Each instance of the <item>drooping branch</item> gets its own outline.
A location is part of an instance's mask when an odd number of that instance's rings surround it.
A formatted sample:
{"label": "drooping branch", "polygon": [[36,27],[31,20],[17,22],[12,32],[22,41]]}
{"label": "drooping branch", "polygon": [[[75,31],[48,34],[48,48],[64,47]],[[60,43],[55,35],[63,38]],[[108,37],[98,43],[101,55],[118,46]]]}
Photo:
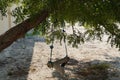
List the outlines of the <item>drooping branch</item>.
{"label": "drooping branch", "polygon": [[0,35],[0,52],[4,49],[11,45],[13,42],[25,35],[25,33],[35,27],[47,18],[45,17],[48,17],[48,12],[44,10],[45,11],[43,11],[35,16],[34,18],[30,18],[15,26],[4,33],[5,34]]}

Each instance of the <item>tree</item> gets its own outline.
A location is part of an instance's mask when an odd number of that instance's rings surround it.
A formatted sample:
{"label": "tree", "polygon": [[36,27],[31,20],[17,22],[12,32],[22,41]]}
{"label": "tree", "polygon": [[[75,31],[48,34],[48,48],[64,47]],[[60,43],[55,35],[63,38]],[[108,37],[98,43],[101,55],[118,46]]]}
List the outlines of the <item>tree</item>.
{"label": "tree", "polygon": [[[13,6],[11,5],[16,4],[19,6],[12,11],[12,15],[17,19],[15,21],[18,25],[15,26],[2,35],[0,37],[0,52],[11,44],[16,40],[22,36],[24,36],[26,32],[33,28],[34,28],[35,32],[38,31],[42,33],[46,38],[46,41],[49,42],[52,40],[50,35],[54,35],[54,39],[59,39],[61,42],[65,36],[67,40],[67,41],[75,47],[77,47],[77,45],[85,41],[90,39],[94,39],[98,38],[100,41],[102,37],[102,35],[107,34],[109,35],[108,40],[108,42],[110,42],[112,46],[115,45],[116,45],[116,47],[120,48],[120,29],[118,25],[116,24],[120,23],[120,1],[118,0],[0,0],[0,11],[3,17],[4,16],[6,15],[6,8],[9,6]],[[73,29],[73,34],[67,35],[68,34],[63,34],[60,29],[62,26],[62,28],[66,27],[66,23],[72,24],[71,25]],[[85,33],[81,33],[80,30],[74,30],[74,27],[75,23],[79,23],[81,25],[86,29]],[[53,30],[55,31],[51,33],[51,28],[55,29]]]}

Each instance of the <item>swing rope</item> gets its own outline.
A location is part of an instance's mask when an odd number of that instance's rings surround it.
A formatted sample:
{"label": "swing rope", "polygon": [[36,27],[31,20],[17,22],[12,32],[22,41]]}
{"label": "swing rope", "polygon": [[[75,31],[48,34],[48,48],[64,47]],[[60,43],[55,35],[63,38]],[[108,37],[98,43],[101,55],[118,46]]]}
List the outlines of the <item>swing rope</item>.
{"label": "swing rope", "polygon": [[54,46],[53,45],[53,41],[52,44],[50,47],[51,50],[50,55],[50,61],[52,61],[52,54]]}
{"label": "swing rope", "polygon": [[[52,41],[50,48],[51,49],[50,56],[50,61],[52,61],[52,56],[54,45],[53,47],[54,41],[54,35],[53,31],[54,33],[53,28],[52,26],[52,37],[51,41]],[[63,34],[64,38],[63,36],[64,39],[63,39],[65,47],[66,55],[67,56],[68,56],[68,52],[66,42],[65,30],[63,28]]]}
{"label": "swing rope", "polygon": [[50,55],[50,61],[52,61],[52,56],[54,45],[53,47],[54,41],[54,34],[53,25],[52,28],[52,38],[51,39],[52,43],[50,47],[51,50]]}
{"label": "swing rope", "polygon": [[68,54],[66,42],[65,30],[63,28],[64,39],[64,43],[66,52],[66,56],[68,56]]}

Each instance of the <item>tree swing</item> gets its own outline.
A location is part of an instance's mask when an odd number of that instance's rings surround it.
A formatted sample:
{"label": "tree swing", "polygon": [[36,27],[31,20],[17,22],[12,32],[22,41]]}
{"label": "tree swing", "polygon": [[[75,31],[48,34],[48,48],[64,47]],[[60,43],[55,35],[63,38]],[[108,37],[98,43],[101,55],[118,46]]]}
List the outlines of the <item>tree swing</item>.
{"label": "tree swing", "polygon": [[[70,59],[68,56],[67,47],[66,43],[66,39],[65,34],[64,37],[64,45],[65,43],[66,56],[65,57],[60,59],[53,62],[52,59],[52,54],[54,46],[53,47],[54,40],[54,36],[52,32],[52,37],[53,35],[52,39],[52,43],[50,47],[51,50],[50,55],[50,59],[47,64],[48,67],[51,68],[56,68],[54,69],[60,73],[60,74],[64,75],[65,73],[65,72],[64,68],[66,64],[67,64]],[[63,35],[65,32],[65,30],[63,28]]]}

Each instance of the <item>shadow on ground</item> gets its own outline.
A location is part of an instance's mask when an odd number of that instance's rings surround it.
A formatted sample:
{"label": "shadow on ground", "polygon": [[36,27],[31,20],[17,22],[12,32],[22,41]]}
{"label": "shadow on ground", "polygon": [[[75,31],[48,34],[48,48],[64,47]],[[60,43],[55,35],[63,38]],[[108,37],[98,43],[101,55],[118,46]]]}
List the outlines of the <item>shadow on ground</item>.
{"label": "shadow on ground", "polygon": [[0,80],[29,80],[27,79],[28,77],[29,70],[31,63],[33,54],[34,44],[34,43],[39,41],[40,42],[44,42],[44,39],[43,39],[36,37],[28,37],[20,39],[15,42],[9,47],[5,49],[5,50],[1,52],[0,57]]}
{"label": "shadow on ground", "polygon": [[65,68],[66,73],[66,77],[63,77],[63,75],[61,75],[56,71],[55,71],[52,73],[53,77],[58,79],[59,80],[120,80],[120,74],[119,76],[120,70],[119,71],[120,67],[119,65],[118,67],[114,65],[119,64],[120,64],[120,58],[116,57],[118,58],[115,58],[111,61],[103,61],[95,60],[87,62],[79,61],[75,60],[77,59],[72,59],[70,60]]}
{"label": "shadow on ground", "polygon": [[[33,53],[34,46],[34,42],[44,42],[44,39],[39,38],[27,37],[26,39],[22,39],[18,40],[15,42],[9,47],[2,52],[1,51],[0,58],[0,80],[31,80],[26,78],[28,78],[29,69],[31,64]],[[81,61],[79,61],[75,59],[70,59],[70,60],[65,68],[66,74],[66,78],[61,75],[56,71],[55,71],[52,73],[53,77],[58,79],[59,80],[92,80],[120,80],[120,57],[113,58],[111,57],[112,60],[110,61],[103,61],[95,60],[87,62]],[[105,56],[109,57],[108,55]]]}

